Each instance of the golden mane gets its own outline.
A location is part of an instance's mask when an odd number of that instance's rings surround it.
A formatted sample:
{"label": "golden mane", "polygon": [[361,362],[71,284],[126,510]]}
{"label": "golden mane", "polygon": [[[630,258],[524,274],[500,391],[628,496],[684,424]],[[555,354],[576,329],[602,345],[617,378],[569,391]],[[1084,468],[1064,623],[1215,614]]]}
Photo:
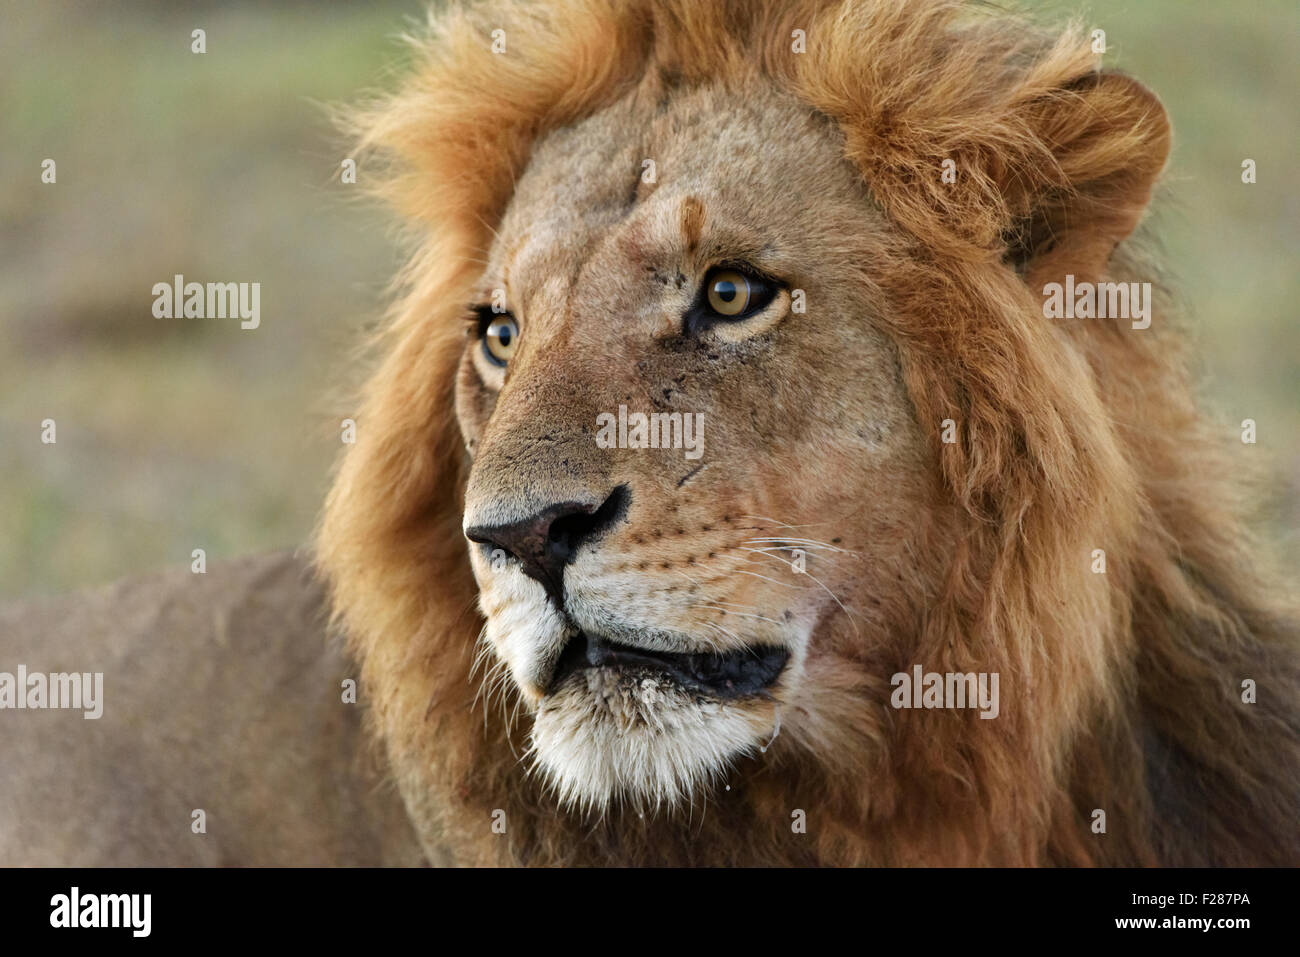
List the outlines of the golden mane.
{"label": "golden mane", "polygon": [[[733,0],[563,0],[453,5],[433,18],[406,86],[355,118],[370,159],[361,168],[416,232],[400,300],[373,346],[381,359],[363,390],[357,441],[343,458],[321,522],[317,558],[362,671],[371,721],[426,845],[466,862],[965,864],[1300,862],[1294,817],[1300,802],[1300,684],[1294,615],[1252,573],[1227,444],[1210,434],[1193,406],[1176,330],[1166,321],[1134,336],[1114,324],[1031,321],[1043,275],[1152,280],[1151,269],[1124,239],[1139,220],[1171,142],[1160,104],[1100,67],[1081,29],[1049,36],[1003,14],[944,0]],[[941,732],[886,715],[864,695],[860,725],[887,757],[836,777],[810,757],[780,756],[750,786],[747,811],[711,807],[703,820],[568,820],[525,773],[507,715],[485,710],[472,669],[479,619],[460,520],[467,461],[453,411],[453,381],[463,339],[456,316],[536,139],[615,102],[650,75],[665,88],[715,82],[741,91],[761,77],[835,120],[873,198],[909,239],[894,259],[877,267],[916,419],[933,430],[937,509],[962,529],[958,551],[919,558],[943,595],[920,619],[900,624],[898,660],[941,671],[993,670],[1027,688],[994,723],[955,714]],[[789,841],[790,808],[808,808],[809,835]],[[959,422],[961,441],[942,444],[939,422]],[[507,810],[508,835],[490,832],[492,810]],[[1240,683],[1258,681],[1259,704],[1242,704]],[[1091,549],[1105,549],[1107,574],[1089,571]],[[962,174],[945,184],[934,171],[951,158]],[[505,29],[508,56],[490,52],[494,29]],[[1111,822],[1102,836],[1089,829],[1096,808]],[[795,30],[805,31],[806,53],[791,53]],[[1016,251],[1029,243],[1040,253],[1022,264]]]}

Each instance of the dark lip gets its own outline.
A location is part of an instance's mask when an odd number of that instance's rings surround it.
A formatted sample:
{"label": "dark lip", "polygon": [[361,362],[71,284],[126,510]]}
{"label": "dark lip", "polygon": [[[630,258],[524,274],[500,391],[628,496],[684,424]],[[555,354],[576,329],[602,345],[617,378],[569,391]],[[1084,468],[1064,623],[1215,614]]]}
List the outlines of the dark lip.
{"label": "dark lip", "polygon": [[777,646],[757,645],[725,653],[671,653],[631,647],[580,631],[571,639],[558,660],[547,693],[556,691],[568,677],[588,668],[607,667],[628,670],[650,670],[666,675],[682,687],[714,698],[731,699],[754,695],[772,685],[783,670],[789,658],[789,650]]}

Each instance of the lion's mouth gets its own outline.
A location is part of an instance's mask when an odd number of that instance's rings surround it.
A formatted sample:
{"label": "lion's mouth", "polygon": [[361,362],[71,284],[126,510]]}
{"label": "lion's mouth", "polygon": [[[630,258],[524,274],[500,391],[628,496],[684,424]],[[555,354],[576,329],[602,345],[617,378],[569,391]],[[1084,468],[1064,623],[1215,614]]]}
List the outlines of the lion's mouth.
{"label": "lion's mouth", "polygon": [[789,660],[789,650],[775,646],[755,646],[724,653],[672,653],[633,647],[581,632],[570,640],[556,665],[549,691],[554,692],[572,675],[591,668],[607,668],[626,672],[651,671],[665,676],[684,688],[717,698],[738,698],[756,694],[773,684]]}

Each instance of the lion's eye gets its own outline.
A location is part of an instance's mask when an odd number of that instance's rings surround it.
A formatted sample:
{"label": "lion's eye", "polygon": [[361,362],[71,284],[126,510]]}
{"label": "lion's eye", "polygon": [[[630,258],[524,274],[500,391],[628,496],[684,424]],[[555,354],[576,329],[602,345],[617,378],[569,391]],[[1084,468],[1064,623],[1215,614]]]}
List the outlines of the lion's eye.
{"label": "lion's eye", "polygon": [[765,309],[772,301],[778,291],[773,283],[751,272],[733,267],[719,267],[710,271],[705,278],[702,300],[698,305],[697,322],[708,324],[710,320],[731,322],[746,319]]}
{"label": "lion's eye", "polygon": [[510,360],[514,353],[519,332],[515,319],[507,314],[495,316],[488,322],[482,336],[483,347],[486,356],[493,364],[504,367]]}
{"label": "lion's eye", "polygon": [[742,274],[734,270],[723,270],[714,273],[707,284],[707,297],[710,308],[720,315],[734,317],[744,313],[750,301],[751,293],[749,280]]}

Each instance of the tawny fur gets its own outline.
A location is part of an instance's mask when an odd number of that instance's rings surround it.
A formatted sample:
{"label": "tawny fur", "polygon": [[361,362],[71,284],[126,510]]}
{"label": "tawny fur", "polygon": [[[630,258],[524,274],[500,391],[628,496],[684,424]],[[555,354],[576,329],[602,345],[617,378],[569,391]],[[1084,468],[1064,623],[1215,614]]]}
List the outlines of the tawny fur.
{"label": "tawny fur", "polygon": [[[1078,28],[1050,37],[1011,18],[943,1],[747,2],[570,0],[541,4],[456,5],[436,16],[406,87],[358,118],[366,145],[392,160],[383,190],[418,232],[403,295],[375,346],[381,360],[365,387],[358,441],[345,455],[323,517],[317,552],[340,620],[362,665],[372,724],[426,847],[448,847],[461,863],[736,864],[1300,864],[1300,676],[1295,609],[1256,569],[1240,518],[1240,454],[1196,412],[1168,299],[1148,331],[1096,320],[1063,325],[1042,318],[1039,288],[1067,271],[1081,280],[1156,278],[1131,234],[1168,155],[1170,133],[1159,101],[1129,79],[1103,73]],[[808,673],[826,704],[800,740],[734,770],[728,799],[702,800],[688,817],[611,811],[597,820],[564,812],[520,759],[521,729],[477,698],[475,587],[460,526],[469,461],[452,411],[465,308],[500,219],[539,137],[588,117],[648,82],[670,90],[717,83],[741,97],[775,87],[835,122],[864,186],[897,231],[871,265],[916,420],[930,438],[932,485],[907,566],[896,571],[916,599],[877,611],[871,644],[839,617],[812,638],[841,667]],[[991,671],[1019,690],[998,718],[887,710],[888,675],[918,662],[931,671]],[[510,56],[491,54],[491,30],[506,27]],[[960,442],[942,443],[939,422],[960,422]],[[1091,574],[1089,554],[1106,549],[1107,575]],[[1241,703],[1244,678],[1259,683],[1258,704]],[[807,811],[807,833],[791,832],[792,809]],[[936,172],[949,157],[961,173],[953,185]],[[792,30],[806,30],[807,53],[791,53]],[[490,829],[494,809],[506,810],[507,834]],[[1096,808],[1107,811],[1106,834],[1090,830]]]}

